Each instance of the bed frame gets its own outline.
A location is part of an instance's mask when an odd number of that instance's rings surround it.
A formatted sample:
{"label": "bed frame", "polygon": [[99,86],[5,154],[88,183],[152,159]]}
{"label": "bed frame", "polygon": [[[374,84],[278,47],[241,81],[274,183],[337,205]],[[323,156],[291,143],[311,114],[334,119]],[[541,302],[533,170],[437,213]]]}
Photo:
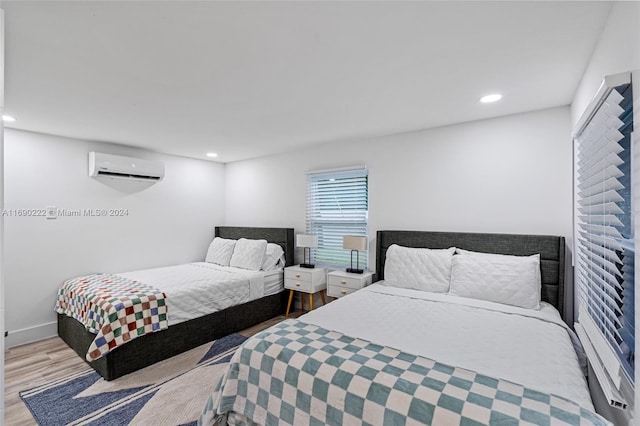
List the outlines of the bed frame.
{"label": "bed frame", "polygon": [[565,238],[560,236],[475,233],[410,231],[378,231],[376,249],[377,280],[383,280],[386,254],[387,249],[393,244],[409,247],[423,248],[442,249],[453,247],[480,252],[525,256],[539,253],[541,258],[542,300],[551,304],[559,311],[563,319],[567,321],[564,308]]}
{"label": "bed frame", "polygon": [[[165,330],[139,337],[116,349],[96,360],[87,363],[106,380],[112,380],[234,332],[239,331],[284,313],[286,308],[285,291],[277,294],[268,296],[220,311],[171,326]],[[244,238],[255,239],[263,239],[281,245],[284,250],[287,266],[294,265],[294,230],[290,228],[217,227],[215,227],[215,236],[232,239]],[[83,360],[95,335],[86,330],[83,324],[65,315],[58,314],[58,334]]]}

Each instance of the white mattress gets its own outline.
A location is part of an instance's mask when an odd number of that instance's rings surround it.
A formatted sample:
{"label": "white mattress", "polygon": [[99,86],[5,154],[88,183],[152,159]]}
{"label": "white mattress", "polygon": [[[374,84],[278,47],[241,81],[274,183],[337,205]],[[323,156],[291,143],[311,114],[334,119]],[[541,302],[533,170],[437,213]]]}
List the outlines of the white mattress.
{"label": "white mattress", "polygon": [[304,315],[298,319],[322,327],[426,357],[451,365],[465,368],[495,377],[509,380],[531,388],[565,397],[589,409],[593,408],[585,379],[569,331],[555,308],[545,302],[539,311],[454,296],[386,286],[377,283]]}
{"label": "white mattress", "polygon": [[169,326],[173,325],[269,295],[277,293],[283,289],[283,270],[269,271],[251,271],[239,268],[225,267],[205,262],[197,262],[186,264],[121,273],[116,274],[154,287],[164,292],[167,298]]}

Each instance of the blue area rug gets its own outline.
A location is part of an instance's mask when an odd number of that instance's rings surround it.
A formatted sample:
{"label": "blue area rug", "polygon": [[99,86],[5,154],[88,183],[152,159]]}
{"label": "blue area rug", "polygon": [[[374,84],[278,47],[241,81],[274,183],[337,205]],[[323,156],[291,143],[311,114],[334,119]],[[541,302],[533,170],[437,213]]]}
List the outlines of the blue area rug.
{"label": "blue area rug", "polygon": [[237,348],[247,339],[239,334],[232,334],[110,382],[104,381],[92,368],[20,393],[21,397],[39,425],[54,426],[70,424],[80,425],[194,425],[218,378],[222,376],[231,357]]}

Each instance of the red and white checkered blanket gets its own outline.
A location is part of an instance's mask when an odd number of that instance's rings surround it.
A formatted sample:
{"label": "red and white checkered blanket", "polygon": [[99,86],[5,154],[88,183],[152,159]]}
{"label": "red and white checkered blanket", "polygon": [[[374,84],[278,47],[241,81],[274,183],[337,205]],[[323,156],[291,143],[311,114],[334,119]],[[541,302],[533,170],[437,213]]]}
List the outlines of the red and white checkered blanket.
{"label": "red and white checkered blanket", "polygon": [[96,360],[117,347],[139,336],[168,328],[166,296],[163,292],[150,286],[114,274],[95,274],[67,280],[60,286],[55,311],[74,318],[85,325],[86,329],[96,335],[85,357],[89,361]]}

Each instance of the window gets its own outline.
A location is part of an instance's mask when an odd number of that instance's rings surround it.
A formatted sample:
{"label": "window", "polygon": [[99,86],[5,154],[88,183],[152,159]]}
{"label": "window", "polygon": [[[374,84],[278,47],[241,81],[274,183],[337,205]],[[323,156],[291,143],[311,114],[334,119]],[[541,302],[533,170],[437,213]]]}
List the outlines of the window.
{"label": "window", "polygon": [[575,137],[576,190],[575,194],[575,275],[579,299],[579,333],[584,343],[586,337],[598,360],[590,359],[591,363],[600,362],[615,388],[620,389],[620,378],[625,375],[630,383],[634,382],[635,315],[634,308],[635,276],[634,265],[635,250],[632,182],[636,173],[633,168],[633,107],[632,86],[629,79],[628,83],[604,87],[601,99]]}
{"label": "window", "polygon": [[[368,236],[368,171],[364,168],[355,169],[314,172],[308,172],[307,206],[306,227],[307,234],[318,235],[318,247],[312,251],[312,257],[311,262],[326,266],[337,267],[351,266],[351,252],[342,248],[343,235]],[[367,252],[359,253],[359,263],[357,267],[361,269],[367,269]]]}

